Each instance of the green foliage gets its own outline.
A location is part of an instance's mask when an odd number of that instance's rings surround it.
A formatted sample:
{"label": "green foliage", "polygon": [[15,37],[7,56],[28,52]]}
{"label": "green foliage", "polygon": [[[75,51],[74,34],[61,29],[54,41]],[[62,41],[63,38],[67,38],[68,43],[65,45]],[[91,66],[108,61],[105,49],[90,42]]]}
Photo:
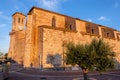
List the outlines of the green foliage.
{"label": "green foliage", "polygon": [[92,49],[96,52],[95,65],[96,67],[99,72],[105,71],[110,68],[114,68],[114,62],[113,57],[115,56],[113,51],[112,48],[106,43],[102,41],[104,40],[100,39],[100,40],[93,39],[92,43],[90,45],[95,49]]}
{"label": "green foliage", "polygon": [[4,55],[2,54],[4,53],[0,52],[0,56]]}
{"label": "green foliage", "polygon": [[4,56],[4,57],[7,61],[8,57],[8,53],[5,53]]}
{"label": "green foliage", "polygon": [[99,40],[93,39],[91,43],[89,44],[76,44],[75,46],[75,44],[71,42],[66,45],[67,49],[66,54],[66,64],[77,65],[79,65],[82,69],[86,68],[90,70],[94,70],[95,66],[96,68],[99,72],[100,72],[104,71],[110,68],[114,68],[114,62],[113,60],[114,54],[112,50],[108,44],[102,41],[104,40],[101,39]]}

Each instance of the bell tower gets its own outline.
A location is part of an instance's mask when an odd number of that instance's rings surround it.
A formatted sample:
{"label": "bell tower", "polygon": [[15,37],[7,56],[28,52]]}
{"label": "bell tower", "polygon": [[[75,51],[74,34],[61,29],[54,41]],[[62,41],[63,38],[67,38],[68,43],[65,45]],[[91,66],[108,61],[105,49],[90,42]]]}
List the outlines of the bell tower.
{"label": "bell tower", "polygon": [[26,17],[23,13],[17,12],[13,14],[12,17],[12,31],[15,31],[24,30],[26,19]]}
{"label": "bell tower", "polygon": [[25,27],[24,29],[26,21],[26,17],[23,13],[17,12],[13,14],[12,17],[12,29],[9,35],[10,35],[10,45],[8,55],[8,57],[17,62],[20,64],[24,63],[23,62],[23,58],[25,47]]}

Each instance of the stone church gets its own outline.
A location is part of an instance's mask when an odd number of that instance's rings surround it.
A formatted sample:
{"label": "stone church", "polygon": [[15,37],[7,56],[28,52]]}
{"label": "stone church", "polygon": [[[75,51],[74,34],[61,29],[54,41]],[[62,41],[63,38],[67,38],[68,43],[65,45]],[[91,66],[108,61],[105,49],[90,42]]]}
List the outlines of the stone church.
{"label": "stone church", "polygon": [[[47,64],[47,55],[50,54],[60,54],[62,58],[62,62],[61,66],[65,65],[64,61],[65,49],[66,49],[64,45],[66,43],[71,41],[75,43],[81,43],[85,44],[86,43],[90,43],[93,38],[97,38],[97,39],[101,38],[106,42],[110,44],[114,51],[116,55],[115,60],[116,58],[116,62],[120,62],[120,32],[116,30],[109,27],[82,20],[78,18],[75,18],[61,14],[43,9],[36,7],[32,7],[29,11],[27,15],[22,14],[24,13],[18,12],[14,13],[12,16],[12,29],[9,35],[10,35],[10,45],[9,49],[8,56],[20,64],[23,64],[25,68],[26,67],[30,67],[31,65],[36,68],[42,67],[44,68],[51,67],[51,65],[49,64]],[[120,66],[118,65],[117,65],[118,67]]]}

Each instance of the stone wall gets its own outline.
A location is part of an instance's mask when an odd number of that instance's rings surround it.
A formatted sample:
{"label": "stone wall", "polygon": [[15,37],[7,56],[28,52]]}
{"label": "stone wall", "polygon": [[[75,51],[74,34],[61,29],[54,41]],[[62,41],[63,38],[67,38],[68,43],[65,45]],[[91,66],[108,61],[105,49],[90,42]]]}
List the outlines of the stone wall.
{"label": "stone wall", "polygon": [[[60,54],[62,56],[62,60],[65,52],[65,46],[64,48],[63,44],[71,41],[75,43],[87,44],[90,43],[93,38],[99,39],[99,37],[95,36],[85,35],[84,33],[84,35],[79,32],[80,31],[74,32],[67,31],[65,32],[61,30],[58,30],[54,28],[55,29],[51,28],[48,28],[43,26],[42,29],[43,27],[43,46],[42,44],[43,48],[43,54],[42,52],[43,56],[42,54],[43,63],[42,63],[44,67],[51,67],[51,65],[49,64],[47,64],[47,55],[50,54]],[[110,39],[104,38],[103,40],[109,44],[110,44],[111,47],[113,47],[113,49],[115,52],[116,57],[116,61],[119,62],[120,60],[120,53],[119,55],[120,51],[120,47],[117,46],[120,46],[120,44],[116,38],[116,40],[112,39]]]}
{"label": "stone wall", "polygon": [[22,64],[24,61],[25,45],[25,31],[17,31],[12,34],[11,35],[11,42],[10,46],[9,53],[8,57],[12,58],[12,59],[20,64]]}
{"label": "stone wall", "polygon": [[106,27],[102,28],[102,37],[106,38],[110,38],[115,39],[114,29],[113,31],[113,29],[105,28]]}
{"label": "stone wall", "polygon": [[36,25],[35,26],[37,27],[43,25],[52,26],[52,18],[55,17],[56,21],[56,27],[63,28],[65,27],[65,17],[61,15],[56,14],[51,12],[43,11],[45,10],[34,9],[34,13],[36,16]]}
{"label": "stone wall", "polygon": [[30,67],[30,64],[34,62],[32,62],[33,60],[32,56],[33,57],[34,56],[33,53],[34,46],[33,45],[34,38],[33,37],[34,33],[33,35],[33,25],[34,27],[33,20],[33,15],[32,14],[28,14],[28,17],[26,29],[26,33],[25,46],[24,60],[24,67]]}
{"label": "stone wall", "polygon": [[42,26],[43,30],[43,51],[42,55],[43,53],[42,59],[43,57],[43,66],[46,67],[50,67],[51,65],[46,63],[47,61],[46,62],[47,58],[47,55],[50,54],[60,54],[62,58],[63,58],[65,51],[65,46],[63,46],[64,44],[73,41],[71,42],[84,44],[86,43],[90,43],[93,38],[95,38],[94,36],[86,35],[81,34],[78,30],[77,32],[75,31],[68,31],[64,32],[64,30],[59,30],[55,28],[50,28]]}

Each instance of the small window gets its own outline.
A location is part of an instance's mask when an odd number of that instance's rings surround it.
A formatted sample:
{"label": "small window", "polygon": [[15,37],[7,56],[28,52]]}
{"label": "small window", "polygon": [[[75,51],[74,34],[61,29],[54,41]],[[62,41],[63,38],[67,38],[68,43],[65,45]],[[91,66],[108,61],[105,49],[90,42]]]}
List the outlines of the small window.
{"label": "small window", "polygon": [[72,30],[72,25],[70,23],[69,29]]}
{"label": "small window", "polygon": [[22,23],[24,23],[24,19],[22,19]]}
{"label": "small window", "polygon": [[53,16],[52,21],[52,27],[56,27],[56,21],[55,16]]}
{"label": "small window", "polygon": [[92,34],[94,34],[94,29],[92,29]]}
{"label": "small window", "polygon": [[15,17],[13,20],[13,23],[15,23]]}
{"label": "small window", "polygon": [[120,35],[118,35],[118,39],[120,40]]}
{"label": "small window", "polygon": [[18,23],[20,23],[20,18],[18,18]]}
{"label": "small window", "polygon": [[107,32],[107,36],[108,38],[110,34]]}

